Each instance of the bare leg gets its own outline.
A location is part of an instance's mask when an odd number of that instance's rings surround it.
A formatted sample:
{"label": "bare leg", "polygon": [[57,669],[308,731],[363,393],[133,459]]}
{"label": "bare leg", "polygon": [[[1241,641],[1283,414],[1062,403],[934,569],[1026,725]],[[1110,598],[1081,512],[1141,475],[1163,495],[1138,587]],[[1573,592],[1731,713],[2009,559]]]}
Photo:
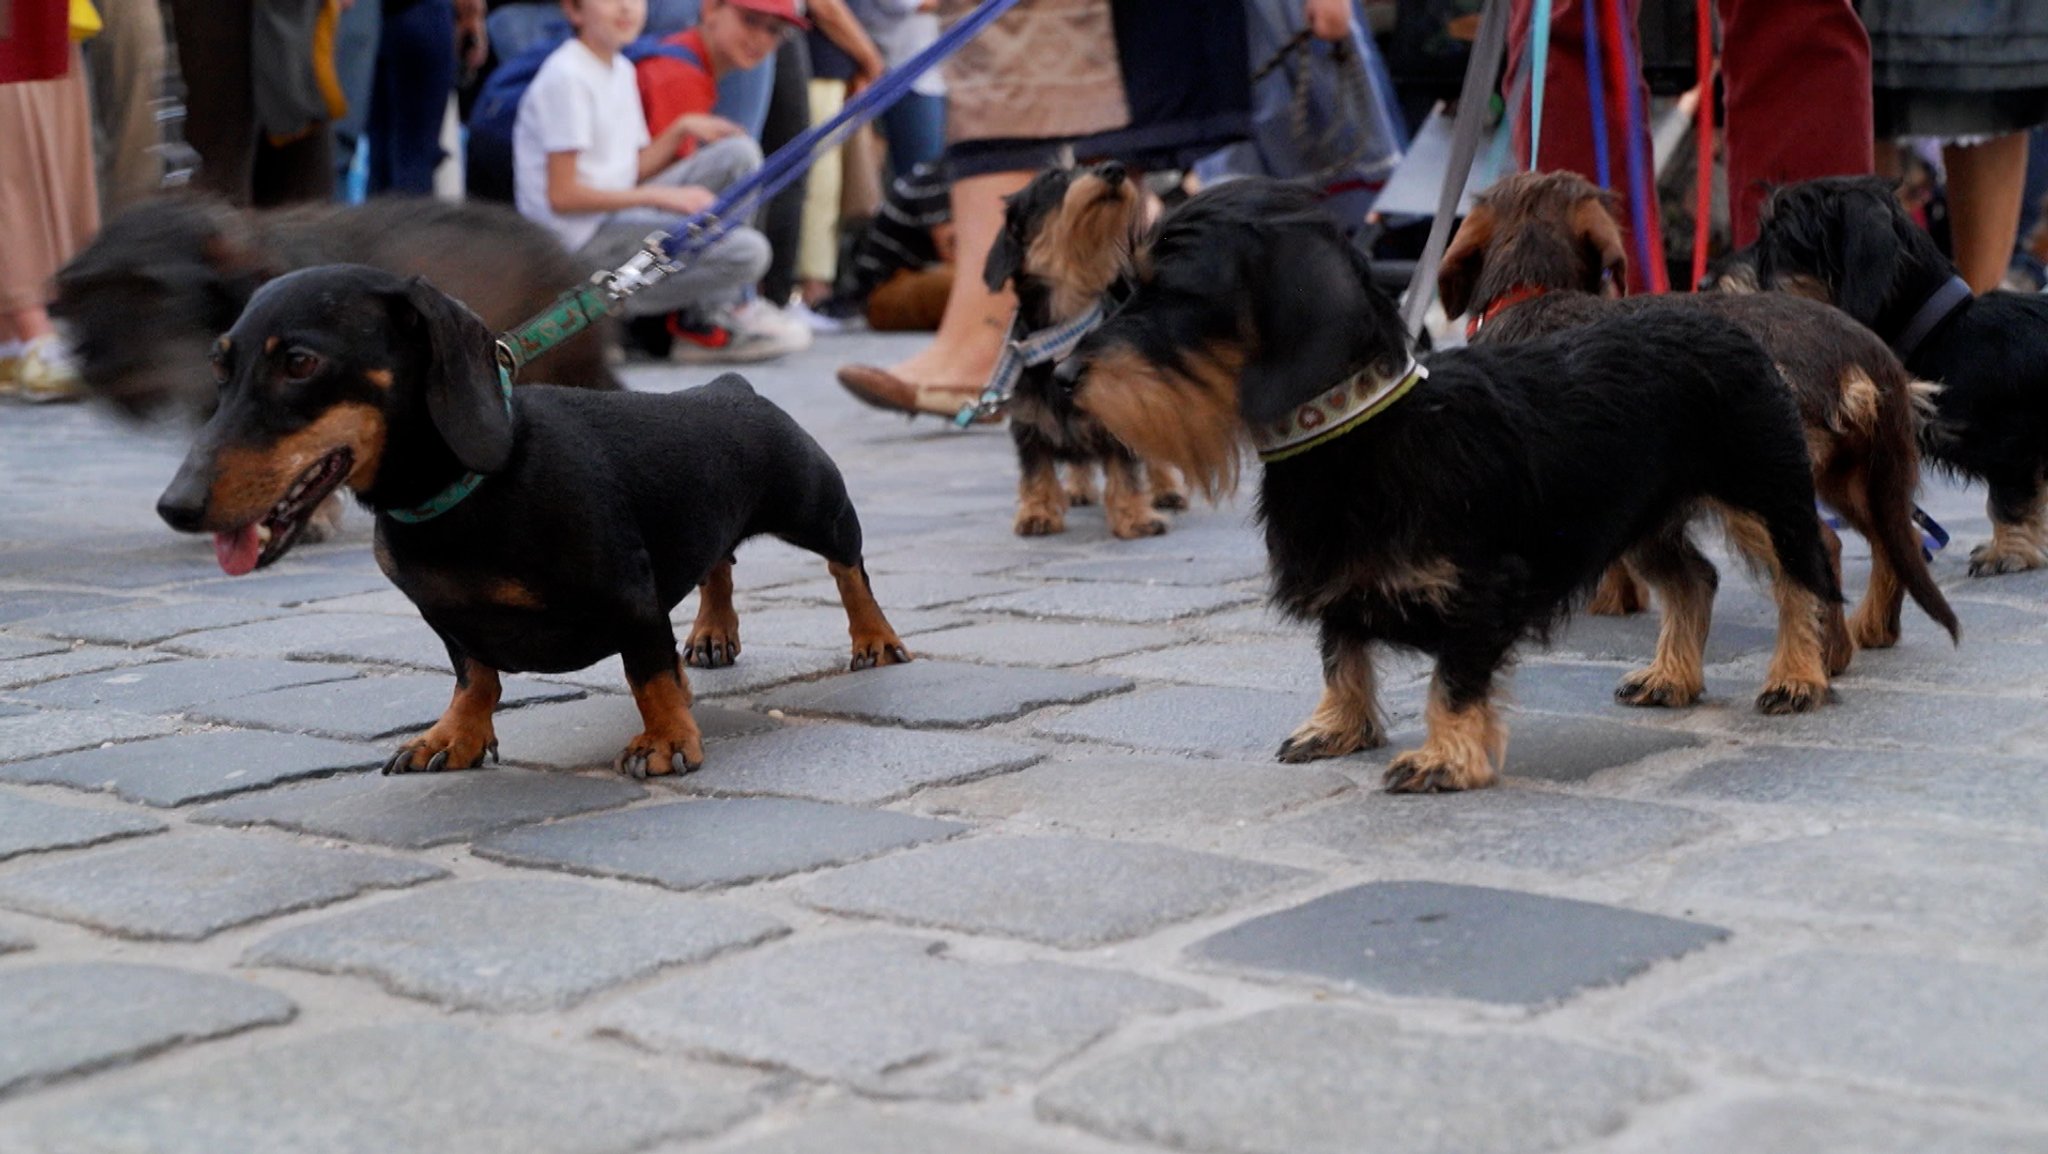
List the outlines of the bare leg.
{"label": "bare leg", "polygon": [[970,177],[954,183],[950,196],[957,239],[957,270],[937,333],[932,344],[888,371],[913,385],[957,386],[977,392],[992,371],[1017,303],[1010,292],[990,293],[982,279],[982,267],[1004,220],[1003,198],[1028,184],[1033,174],[1026,171]]}
{"label": "bare leg", "polygon": [[1976,294],[1998,288],[2014,251],[2023,192],[2028,134],[2020,131],[1971,146],[1945,145],[1942,152],[1947,171],[1951,229],[1958,270]]}

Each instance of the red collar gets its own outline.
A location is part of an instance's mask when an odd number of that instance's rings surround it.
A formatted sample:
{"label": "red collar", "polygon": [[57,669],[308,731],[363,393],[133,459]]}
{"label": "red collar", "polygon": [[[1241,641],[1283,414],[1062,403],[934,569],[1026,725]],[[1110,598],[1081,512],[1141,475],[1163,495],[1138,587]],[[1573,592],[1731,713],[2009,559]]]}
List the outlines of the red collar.
{"label": "red collar", "polygon": [[1547,286],[1524,283],[1516,284],[1494,300],[1480,313],[1469,318],[1466,327],[1466,340],[1471,341],[1486,323],[1490,322],[1501,312],[1516,305],[1549,293],[1552,289]]}

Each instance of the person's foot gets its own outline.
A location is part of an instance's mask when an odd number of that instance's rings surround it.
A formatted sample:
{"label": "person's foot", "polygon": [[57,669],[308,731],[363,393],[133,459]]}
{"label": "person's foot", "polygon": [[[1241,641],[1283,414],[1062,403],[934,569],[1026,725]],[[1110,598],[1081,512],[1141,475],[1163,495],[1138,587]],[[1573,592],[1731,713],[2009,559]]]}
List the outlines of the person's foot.
{"label": "person's foot", "polygon": [[[871,407],[910,415],[929,414],[950,419],[956,416],[963,406],[974,403],[982,392],[981,386],[968,384],[914,384],[878,367],[863,365],[846,365],[837,370],[837,380],[846,390]],[[999,413],[979,415],[975,423],[993,423],[1003,419]]]}
{"label": "person's foot", "polygon": [[30,403],[70,402],[85,399],[86,389],[68,352],[56,336],[47,335],[28,342],[22,353],[15,375],[19,398]]}
{"label": "person's foot", "polygon": [[668,357],[671,362],[682,364],[719,364],[756,363],[808,348],[812,339],[809,329],[790,321],[771,307],[757,301],[729,310],[714,320],[694,320],[681,314],[672,314],[666,326],[674,341]]}

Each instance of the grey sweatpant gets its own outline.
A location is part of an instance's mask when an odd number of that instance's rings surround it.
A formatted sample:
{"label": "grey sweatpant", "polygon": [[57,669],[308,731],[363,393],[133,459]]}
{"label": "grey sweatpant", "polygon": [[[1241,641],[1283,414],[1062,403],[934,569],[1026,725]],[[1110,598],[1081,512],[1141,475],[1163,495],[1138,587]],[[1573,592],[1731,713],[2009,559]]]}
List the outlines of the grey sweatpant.
{"label": "grey sweatpant", "polygon": [[[764,273],[770,261],[770,244],[760,232],[748,227],[736,227],[680,271],[626,299],[624,312],[631,317],[679,311],[703,312],[734,304]],[[759,145],[749,137],[735,136],[704,145],[643,183],[673,186],[698,185],[718,193],[759,167],[763,159]],[[591,240],[575,254],[593,268],[616,268],[638,251],[649,232],[674,226],[679,218],[655,209],[635,208],[608,214]]]}

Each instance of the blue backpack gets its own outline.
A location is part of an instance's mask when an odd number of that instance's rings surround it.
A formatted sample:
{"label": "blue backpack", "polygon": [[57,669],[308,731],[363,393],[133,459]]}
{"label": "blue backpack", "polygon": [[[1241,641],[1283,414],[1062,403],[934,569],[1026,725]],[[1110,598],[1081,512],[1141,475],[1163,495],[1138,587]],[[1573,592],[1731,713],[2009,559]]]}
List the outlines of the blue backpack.
{"label": "blue backpack", "polygon": [[[487,78],[473,105],[467,127],[466,182],[468,196],[510,203],[514,198],[513,137],[519,103],[546,59],[569,38],[567,25],[563,23],[557,36],[536,44],[498,66]],[[655,37],[645,35],[626,46],[622,54],[633,64],[657,56],[666,56],[702,69],[703,65],[694,52],[681,45],[667,44]]]}

